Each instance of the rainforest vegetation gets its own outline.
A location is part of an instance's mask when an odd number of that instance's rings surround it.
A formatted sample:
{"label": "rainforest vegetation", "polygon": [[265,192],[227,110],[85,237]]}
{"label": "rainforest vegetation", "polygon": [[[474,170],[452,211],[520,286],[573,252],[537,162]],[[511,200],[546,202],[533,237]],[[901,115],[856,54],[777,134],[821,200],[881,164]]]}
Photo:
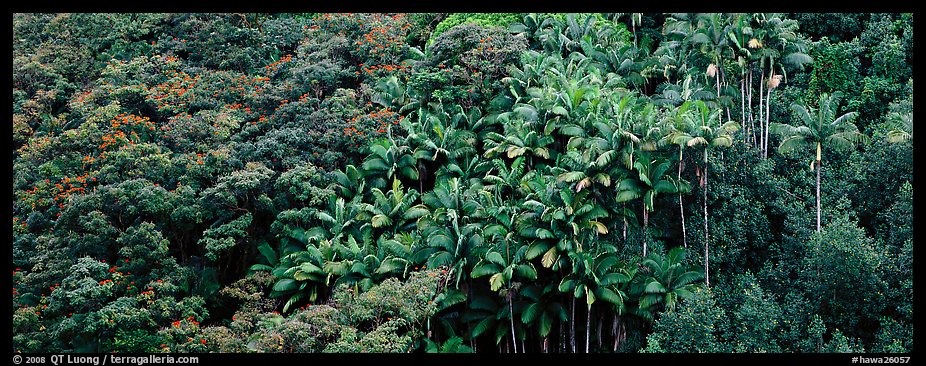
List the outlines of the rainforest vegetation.
{"label": "rainforest vegetation", "polygon": [[721,352],[909,352],[913,350],[913,14],[714,13],[466,14],[105,14],[13,14],[12,339],[13,352],[399,352],[556,353]]}

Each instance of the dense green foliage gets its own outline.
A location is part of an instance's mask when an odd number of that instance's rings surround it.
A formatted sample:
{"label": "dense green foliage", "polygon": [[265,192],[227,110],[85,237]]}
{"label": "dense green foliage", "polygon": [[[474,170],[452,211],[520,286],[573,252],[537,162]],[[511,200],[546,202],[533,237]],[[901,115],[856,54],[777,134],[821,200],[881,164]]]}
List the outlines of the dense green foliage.
{"label": "dense green foliage", "polygon": [[13,350],[25,352],[907,352],[913,351],[913,81],[913,14],[614,14],[13,14]]}

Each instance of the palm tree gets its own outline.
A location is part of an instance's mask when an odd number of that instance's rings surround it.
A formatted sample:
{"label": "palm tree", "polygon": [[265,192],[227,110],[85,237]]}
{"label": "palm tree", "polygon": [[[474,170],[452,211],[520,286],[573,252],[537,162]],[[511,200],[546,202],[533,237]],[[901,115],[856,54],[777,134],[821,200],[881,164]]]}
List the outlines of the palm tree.
{"label": "palm tree", "polygon": [[636,26],[642,23],[642,13],[615,13],[613,19],[616,20],[624,15],[629,15],[630,19],[631,26],[631,30],[634,40],[634,47],[637,47],[637,40],[638,38],[636,34]]}
{"label": "palm tree", "polygon": [[311,302],[316,301],[320,294],[324,294],[330,276],[321,268],[325,259],[323,253],[315,246],[307,241],[304,229],[299,228],[287,228],[281,242],[280,253],[272,248],[265,242],[258,247],[265,263],[251,265],[249,272],[264,271],[270,271],[277,280],[271,290],[270,297],[288,297],[284,305],[283,311],[286,312],[293,305],[306,298]]}
{"label": "palm tree", "polygon": [[525,325],[532,326],[536,326],[537,334],[543,341],[541,347],[542,352],[547,353],[549,349],[549,335],[553,327],[554,321],[561,323],[566,321],[568,317],[567,313],[558,297],[558,291],[555,283],[550,283],[545,286],[536,283],[527,286],[521,290],[521,295],[525,304],[521,313],[521,320]]}
{"label": "palm tree", "polygon": [[631,83],[636,89],[640,90],[647,83],[646,76],[649,69],[654,68],[657,64],[654,59],[648,59],[647,51],[636,47],[630,44],[624,45],[617,45],[604,49],[601,54],[597,57],[604,66],[604,71],[609,74],[613,73],[620,76],[625,81],[621,83]]}
{"label": "palm tree", "polygon": [[385,236],[390,237],[397,233],[411,231],[414,227],[417,219],[429,212],[420,208],[413,208],[412,204],[418,199],[419,194],[415,189],[404,190],[398,178],[394,176],[391,190],[384,191],[379,188],[372,188],[371,193],[374,201],[372,204],[366,203],[358,203],[357,206],[360,212],[355,218],[359,220],[370,220],[368,224],[374,229],[383,230]]}
{"label": "palm tree", "polygon": [[686,75],[684,80],[681,79],[674,83],[665,82],[660,87],[661,91],[657,94],[652,96],[653,103],[659,105],[670,105],[677,106],[689,101],[700,100],[708,100],[712,98],[712,94],[709,89],[702,85],[690,75]]}
{"label": "palm tree", "polygon": [[370,148],[371,153],[366,158],[361,167],[367,172],[366,176],[372,187],[384,187],[398,174],[411,180],[418,180],[419,176],[417,166],[417,162],[410,147],[403,143],[399,143],[394,139],[390,128],[387,138],[376,142]]}
{"label": "palm tree", "polygon": [[702,278],[702,274],[695,269],[685,265],[685,249],[680,247],[676,247],[669,250],[667,254],[663,256],[653,253],[641,262],[648,276],[635,278],[637,282],[632,291],[639,296],[639,303],[638,314],[649,318],[659,304],[667,311],[674,311],[679,300],[686,299],[692,296],[692,292],[696,286],[695,282]]}
{"label": "palm tree", "polygon": [[[523,215],[524,222],[531,222],[532,226],[522,228],[521,232],[524,237],[533,240],[525,253],[526,259],[531,260],[542,255],[541,262],[542,266],[557,271],[571,268],[571,253],[592,250],[595,243],[594,236],[608,234],[608,228],[598,219],[608,216],[608,212],[600,205],[588,198],[591,190],[583,190],[576,192],[571,189],[547,189],[547,185],[542,183],[528,185],[532,191],[524,204],[530,211]],[[575,352],[575,303],[574,298],[571,308],[570,344]],[[546,181],[550,186],[554,182]]]}
{"label": "palm tree", "polygon": [[554,20],[549,16],[544,17],[543,15],[536,13],[528,13],[523,16],[522,21],[511,24],[507,30],[512,33],[521,35],[530,42],[529,50],[541,48],[538,42],[539,32],[548,24]]}
{"label": "palm tree", "polygon": [[346,240],[336,240],[330,241],[331,247],[336,254],[331,260],[325,261],[323,267],[324,271],[332,275],[335,280],[332,287],[343,285],[353,286],[356,292],[364,291],[370,288],[377,282],[374,273],[377,262],[381,262],[383,258],[376,258],[371,244],[365,241],[359,242],[352,236],[347,236]]}
{"label": "palm tree", "polygon": [[[749,17],[745,14],[736,14],[731,17],[728,33],[733,54],[736,59],[735,64],[740,72],[740,86],[739,90],[740,98],[740,123],[744,128],[744,135],[748,143],[751,136],[753,144],[756,144],[755,135],[754,120],[752,115],[751,88],[752,83],[751,79],[752,73],[749,62],[752,58],[752,53],[749,41],[753,34],[753,30],[749,25]],[[747,114],[749,121],[749,128],[746,128]],[[752,45],[758,47],[758,39]],[[747,69],[749,69],[749,74],[747,75]]]}
{"label": "palm tree", "polygon": [[[354,237],[360,237],[359,229],[360,224],[356,218],[359,213],[358,208],[360,196],[355,196],[350,202],[331,196],[327,206],[324,210],[310,209],[310,215],[316,225],[307,230],[300,228],[285,228],[285,234],[281,239],[281,254],[277,260],[265,249],[261,252],[269,263],[275,264],[272,273],[278,280],[274,285],[271,297],[289,297],[284,306],[285,311],[299,301],[307,297],[310,301],[314,301],[327,289],[332,279],[337,279],[341,274],[333,273],[327,265],[343,258],[336,249],[343,246],[344,241],[354,241]],[[270,268],[263,265],[254,265],[251,270],[265,270]]]}
{"label": "palm tree", "polygon": [[510,166],[506,164],[504,160],[500,159],[492,159],[492,168],[482,177],[485,184],[484,189],[487,191],[494,192],[496,196],[501,197],[509,195],[521,186],[521,182],[526,174],[526,160],[524,156],[519,156],[512,161]]}
{"label": "palm tree", "polygon": [[[525,219],[532,218],[540,225],[532,228],[533,233],[525,233],[528,238],[535,239],[527,253],[527,259],[533,259],[543,254],[542,265],[547,268],[561,269],[561,255],[576,250],[581,250],[595,243],[594,236],[607,234],[609,231],[604,223],[598,220],[609,215],[604,207],[588,198],[590,190],[583,190],[578,192],[568,189],[548,190],[544,189],[543,193],[535,191],[523,204],[534,211],[525,214]],[[542,239],[554,239],[546,241]]]}
{"label": "palm tree", "polygon": [[534,166],[534,157],[545,159],[550,159],[550,150],[548,146],[554,142],[551,136],[545,135],[522,124],[505,124],[506,134],[504,135],[497,133],[491,132],[487,134],[485,157],[491,158],[501,152],[505,152],[508,158],[513,159],[526,154],[529,158],[529,167]]}
{"label": "palm tree", "polygon": [[397,76],[393,75],[381,79],[377,82],[374,88],[376,93],[371,96],[372,102],[376,103],[386,108],[391,108],[402,113],[417,108],[420,104],[417,98],[409,93],[414,92],[400,81]]}
{"label": "palm tree", "polygon": [[414,251],[413,262],[418,263],[426,262],[427,266],[434,268],[446,265],[455,277],[455,288],[459,288],[461,283],[469,273],[463,269],[469,264],[471,250],[482,244],[481,225],[477,222],[470,222],[485,217],[483,206],[472,196],[472,192],[463,188],[458,177],[448,179],[438,179],[433,190],[422,195],[422,204],[410,208],[424,210],[428,213],[420,217],[418,224],[424,240]]}
{"label": "palm tree", "polygon": [[697,14],[697,25],[689,40],[692,45],[698,49],[701,54],[711,61],[706,70],[706,76],[715,78],[716,94],[715,98],[719,100],[721,96],[721,79],[725,78],[724,71],[724,60],[730,51],[730,47],[728,45],[729,17],[719,13]]}
{"label": "palm tree", "polygon": [[703,195],[703,209],[705,244],[704,258],[705,272],[705,282],[709,287],[709,234],[707,200],[709,163],[708,158],[710,150],[715,147],[726,146],[731,146],[733,141],[731,134],[740,127],[736,122],[729,121],[718,126],[714,124],[721,112],[720,109],[710,108],[702,101],[697,101],[693,104],[696,108],[695,117],[700,125],[687,127],[690,131],[689,133],[681,129],[677,129],[671,133],[672,142],[676,144],[684,144],[689,147],[699,147],[703,150],[704,166],[701,172],[701,184]]}
{"label": "palm tree", "polygon": [[341,197],[347,200],[351,200],[355,197],[363,197],[366,191],[365,188],[365,171],[362,169],[358,169],[353,165],[349,164],[342,170],[338,170],[333,173],[334,181],[329,187],[337,192],[339,197]]}
{"label": "palm tree", "polygon": [[913,113],[905,113],[893,112],[888,115],[888,121],[893,128],[887,132],[887,141],[893,143],[907,142],[913,140]]}
{"label": "palm tree", "polygon": [[[782,81],[787,82],[787,70],[784,66],[795,66],[801,68],[806,64],[812,62],[812,58],[806,54],[807,46],[806,41],[798,35],[798,24],[796,20],[783,18],[781,14],[760,14],[755,14],[754,37],[748,44],[753,48],[752,57],[758,59],[762,76],[759,84],[760,92],[759,106],[760,118],[760,126],[765,125],[760,130],[760,150],[763,158],[767,158],[770,126],[770,94]],[[762,121],[763,112],[762,107],[762,91],[766,91],[765,102],[764,121]]]}
{"label": "palm tree", "polygon": [[626,295],[617,287],[621,284],[629,282],[631,278],[630,274],[620,265],[619,260],[613,253],[617,248],[606,248],[602,247],[597,255],[589,251],[577,251],[570,253],[573,265],[571,273],[563,278],[559,285],[559,290],[563,292],[571,292],[574,298],[585,297],[587,306],[586,329],[586,353],[590,352],[590,342],[592,311],[592,307],[599,299],[611,305],[618,314],[623,313]]}
{"label": "palm tree", "polygon": [[816,169],[816,214],[817,222],[816,231],[821,232],[821,212],[820,177],[822,166],[822,152],[824,145],[835,148],[844,149],[853,147],[857,144],[868,140],[867,136],[859,132],[858,128],[851,121],[857,116],[857,112],[849,112],[836,117],[837,111],[842,94],[838,92],[831,95],[823,94],[819,97],[819,106],[816,110],[797,103],[792,104],[791,109],[798,118],[800,125],[775,124],[776,132],[784,138],[779,147],[779,151],[786,154],[801,149],[815,149],[816,155],[811,167]]}
{"label": "palm tree", "polygon": [[494,292],[489,292],[485,290],[475,292],[471,297],[472,299],[461,315],[460,319],[469,325],[469,338],[473,340],[490,331],[494,330],[496,342],[499,346],[507,331],[508,325],[499,320],[501,320],[508,316],[509,312],[505,305],[498,301],[498,298]]}
{"label": "palm tree", "polygon": [[681,175],[684,164],[684,150],[691,138],[691,133],[696,127],[696,118],[690,109],[691,102],[686,102],[675,108],[669,117],[671,123],[669,132],[665,136],[663,141],[672,144],[677,145],[679,150],[678,171],[677,179],[675,181],[679,200],[680,218],[683,237],[683,247],[687,248],[687,232],[685,222],[685,216],[682,195],[690,192],[690,186],[688,182],[682,179]]}
{"label": "palm tree", "polygon": [[616,202],[626,202],[635,199],[642,198],[643,216],[644,223],[643,228],[644,239],[643,244],[643,256],[647,254],[647,232],[650,212],[655,210],[655,198],[661,193],[677,193],[677,187],[666,174],[670,166],[669,162],[660,158],[650,159],[648,155],[641,153],[641,157],[634,162],[634,169],[636,173],[636,177],[631,176],[622,180],[617,187]]}
{"label": "palm tree", "polygon": [[527,245],[522,245],[517,236],[518,214],[515,207],[497,206],[489,209],[490,216],[495,218],[494,223],[486,225],[483,231],[483,236],[488,243],[489,247],[480,260],[473,268],[471,275],[474,278],[489,276],[489,284],[492,291],[501,291],[508,302],[513,350],[517,354],[517,335],[515,329],[514,306],[514,295],[521,285],[516,279],[533,280],[537,279],[537,272],[533,265],[525,257],[525,253],[528,249]]}
{"label": "palm tree", "polygon": [[452,336],[439,345],[429,339],[425,339],[426,345],[425,352],[430,353],[474,353],[474,350],[470,347],[463,344],[463,338],[458,336]]}

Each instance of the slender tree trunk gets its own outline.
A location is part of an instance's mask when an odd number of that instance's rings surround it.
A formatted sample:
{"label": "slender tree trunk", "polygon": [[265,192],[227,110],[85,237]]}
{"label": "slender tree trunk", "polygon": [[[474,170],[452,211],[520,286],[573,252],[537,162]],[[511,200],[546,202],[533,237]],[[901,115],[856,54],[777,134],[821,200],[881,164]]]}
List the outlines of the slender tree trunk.
{"label": "slender tree trunk", "polygon": [[[623,219],[623,223],[622,232],[624,242],[626,243],[627,229],[627,221],[626,216],[623,216],[622,214]],[[622,208],[625,208],[625,206],[626,205],[622,204]]]}
{"label": "slender tree trunk", "polygon": [[623,347],[623,344],[627,337],[627,325],[622,317],[618,316],[618,339],[619,339],[618,343],[618,347],[621,348]]}
{"label": "slender tree trunk", "polygon": [[[749,130],[746,126],[746,78],[745,74],[741,76],[740,85],[740,126],[743,126],[743,129],[746,133],[743,134],[743,139],[745,139],[747,144],[749,141]],[[743,73],[747,72],[744,69]]]}
{"label": "slender tree trunk", "polygon": [[752,141],[752,146],[757,147],[756,135],[753,112],[752,101],[753,90],[752,86],[753,82],[753,72],[750,68],[750,72],[748,76],[747,89],[748,96],[747,97],[748,116],[750,125],[750,134]]}
{"label": "slender tree trunk", "polygon": [[763,158],[768,158],[769,129],[770,127],[770,104],[772,89],[773,88],[769,87],[766,97],[766,111],[765,118],[766,116],[764,136],[765,146],[763,150],[764,154]]}
{"label": "slender tree trunk", "polygon": [[[767,89],[765,93],[765,103],[766,107],[764,115],[763,129],[762,134],[763,132],[762,142],[763,140],[762,155],[763,158],[767,158],[768,154],[768,147],[769,143],[768,139],[769,121],[769,111],[767,107],[769,102],[770,98],[771,89]],[[763,85],[767,84],[767,80],[764,84]],[[771,80],[771,74],[769,80]]]}
{"label": "slender tree trunk", "polygon": [[643,233],[643,256],[646,257],[647,253],[647,242],[648,216],[648,212],[646,208],[645,201],[643,204],[643,216],[644,220]]}
{"label": "slender tree trunk", "polygon": [[679,202],[681,218],[681,223],[683,235],[683,247],[687,249],[687,234],[685,222],[685,217],[682,196],[681,192],[679,192]]}
{"label": "slender tree trunk", "polygon": [[[718,64],[718,70],[716,74],[717,93],[715,98],[719,107],[720,106],[721,88],[721,74],[720,67]],[[718,119],[721,125],[722,123],[723,114],[722,113],[718,115]],[[723,107],[728,110],[727,111],[727,112],[729,116],[729,111],[727,107]]]}
{"label": "slender tree trunk", "polygon": [[508,301],[510,316],[510,321],[512,341],[512,345],[513,353],[517,353],[517,341],[515,329],[514,324],[514,319],[512,299],[512,294],[509,288],[508,295]]}
{"label": "slender tree trunk", "polygon": [[423,162],[419,164],[419,172],[420,170],[419,179],[419,192],[424,192],[423,187],[423,183],[424,177],[427,172]]}
{"label": "slender tree trunk", "polygon": [[[679,198],[679,203],[681,219],[681,224],[683,235],[683,245],[687,250],[687,238],[685,222],[685,217],[681,191],[678,192]],[[683,160],[681,146],[680,149],[680,154],[678,170],[678,177],[679,185],[681,182],[681,176]]]}
{"label": "slender tree trunk", "polygon": [[760,93],[759,100],[759,123],[760,127],[759,132],[759,151],[760,157],[764,157],[764,147],[765,145],[763,137],[764,135],[763,130],[764,132],[763,120],[764,122],[762,105],[763,101],[763,96],[764,88],[761,86],[764,85],[764,69],[762,71],[759,88]]}
{"label": "slender tree trunk", "polygon": [[616,352],[618,348],[618,317],[617,313],[613,313],[612,331],[613,343],[612,352]]}
{"label": "slender tree trunk", "polygon": [[817,142],[817,147],[816,162],[817,166],[816,173],[816,218],[817,220],[816,231],[818,234],[821,230],[821,192],[820,194],[821,178],[820,180],[822,165],[821,152],[821,144]]}
{"label": "slender tree trunk", "polygon": [[705,241],[704,245],[705,255],[704,259],[705,267],[705,282],[707,286],[710,286],[709,277],[709,244],[708,221],[707,199],[708,179],[708,150],[704,149],[704,174],[703,201],[704,225]]}
{"label": "slender tree trunk", "polygon": [[[718,70],[715,75],[716,85],[716,94],[715,99],[719,101],[721,88],[720,73],[719,69],[719,65],[717,66]],[[718,104],[719,107],[719,102]]]}
{"label": "slender tree trunk", "polygon": [[574,295],[572,298],[571,315],[570,339],[572,353],[576,353],[575,328],[575,307],[576,303]]}
{"label": "slender tree trunk", "polygon": [[636,20],[633,13],[630,13],[632,30],[633,35],[634,39],[634,48],[637,48],[637,38],[635,28]]}
{"label": "slender tree trunk", "polygon": [[590,303],[587,307],[587,311],[586,332],[586,348],[585,350],[586,354],[589,353],[590,349],[590,339],[591,321],[592,313],[591,315],[592,306]]}

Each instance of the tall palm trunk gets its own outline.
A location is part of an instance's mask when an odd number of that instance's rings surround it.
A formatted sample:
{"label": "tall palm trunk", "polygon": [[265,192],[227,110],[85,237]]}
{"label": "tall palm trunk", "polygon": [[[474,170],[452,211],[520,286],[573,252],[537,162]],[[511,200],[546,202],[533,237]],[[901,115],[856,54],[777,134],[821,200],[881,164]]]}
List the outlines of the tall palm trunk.
{"label": "tall palm trunk", "polygon": [[[816,168],[816,195],[817,223],[816,232],[818,233],[817,240],[816,250],[820,251],[820,238],[819,234],[821,231],[821,203],[820,184],[821,180],[820,178],[822,166],[821,167],[822,160],[821,156],[822,154],[820,141],[817,143]],[[816,272],[817,278],[820,278],[820,261],[816,261]]]}
{"label": "tall palm trunk", "polygon": [[746,126],[746,79],[745,70],[743,70],[740,80],[740,126],[743,126],[746,131],[743,135],[743,139],[745,139],[747,144],[749,141],[749,130]]}
{"label": "tall palm trunk", "polygon": [[[716,91],[715,100],[716,98],[719,102],[721,87],[720,72],[718,70],[715,75]],[[717,66],[718,68],[719,70],[719,66]]]}
{"label": "tall palm trunk", "polygon": [[420,171],[419,178],[419,192],[424,192],[423,187],[423,181],[427,172],[423,162],[420,162],[418,168],[419,166],[419,173]]}
{"label": "tall palm trunk", "polygon": [[[685,220],[684,208],[682,198],[682,193],[680,189],[678,192],[679,199],[679,203],[681,219],[681,224],[683,235],[683,245],[687,250],[687,238]],[[681,183],[681,176],[683,160],[681,146],[680,149],[680,155],[678,167],[678,176],[679,188]]]}
{"label": "tall palm trunk", "polygon": [[747,89],[747,99],[748,115],[750,126],[750,134],[752,141],[753,146],[757,147],[757,141],[755,133],[755,128],[753,112],[752,101],[753,90],[752,86],[753,82],[753,72],[750,68],[750,72],[748,76]]}
{"label": "tall palm trunk", "polygon": [[573,295],[572,299],[571,314],[570,340],[572,353],[576,353],[575,328],[575,298]]}
{"label": "tall palm trunk", "polygon": [[[720,67],[719,65],[717,66],[718,70],[715,75],[716,83],[717,95],[716,93],[715,100],[717,101],[717,105],[720,106],[721,80],[721,74]],[[722,113],[718,115],[719,123],[721,124],[723,123],[722,118]],[[727,112],[729,115],[729,111],[727,107]]]}
{"label": "tall palm trunk", "polygon": [[[724,88],[726,88],[728,84],[727,83],[725,79],[725,74],[722,67],[720,69],[720,74],[722,86]],[[730,111],[730,107],[727,105],[723,108],[726,110],[727,120],[732,120]],[[721,123],[722,125],[722,120]]]}
{"label": "tall palm trunk", "polygon": [[514,319],[512,299],[512,294],[509,288],[508,295],[508,301],[510,316],[510,321],[512,341],[512,345],[513,353],[517,353],[517,341],[515,329],[514,324]]}
{"label": "tall palm trunk", "polygon": [[618,346],[619,346],[618,329],[618,317],[617,312],[613,314],[614,319],[612,323],[613,348],[612,349],[613,352],[617,352]]}
{"label": "tall palm trunk", "polygon": [[704,149],[704,172],[703,203],[704,225],[705,240],[704,247],[705,254],[704,258],[705,270],[705,282],[707,286],[710,286],[709,277],[709,243],[708,220],[707,200],[708,178],[708,150]]}
{"label": "tall palm trunk", "polygon": [[644,201],[643,206],[643,216],[644,220],[643,233],[643,256],[646,257],[647,253],[647,242],[648,236],[647,232],[648,226],[648,216],[649,216],[647,208],[646,210],[646,205]]}
{"label": "tall palm trunk", "polygon": [[622,213],[623,223],[622,230],[623,240],[626,244],[627,230],[627,220],[626,216],[623,211],[624,208],[625,210],[625,205],[626,204],[622,203]]}
{"label": "tall palm trunk", "polygon": [[763,138],[764,134],[763,132],[765,128],[763,124],[764,119],[763,116],[763,110],[762,106],[763,100],[763,94],[764,90],[762,86],[765,82],[764,75],[764,70],[762,70],[761,75],[759,88],[760,92],[759,101],[759,151],[760,157],[764,157],[765,155],[764,151],[765,143]]}
{"label": "tall palm trunk", "polygon": [[634,39],[634,48],[637,48],[637,38],[635,28],[635,18],[634,20],[633,15],[631,12],[631,18],[632,32]]}
{"label": "tall palm trunk", "polygon": [[586,347],[585,352],[589,354],[590,348],[590,341],[591,319],[591,311],[592,306],[590,303],[587,308],[586,334]]}
{"label": "tall palm trunk", "polygon": [[[766,111],[765,116],[766,118],[765,123],[765,127],[764,136],[765,146],[763,150],[764,153],[763,158],[767,158],[768,156],[769,131],[770,119],[770,102],[771,98],[770,97],[773,89],[769,84],[768,89],[766,96]],[[770,78],[771,81],[771,75]]]}
{"label": "tall palm trunk", "polygon": [[821,228],[820,221],[820,170],[823,169],[821,158],[822,153],[820,144],[818,141],[817,146],[817,232],[819,233]]}

